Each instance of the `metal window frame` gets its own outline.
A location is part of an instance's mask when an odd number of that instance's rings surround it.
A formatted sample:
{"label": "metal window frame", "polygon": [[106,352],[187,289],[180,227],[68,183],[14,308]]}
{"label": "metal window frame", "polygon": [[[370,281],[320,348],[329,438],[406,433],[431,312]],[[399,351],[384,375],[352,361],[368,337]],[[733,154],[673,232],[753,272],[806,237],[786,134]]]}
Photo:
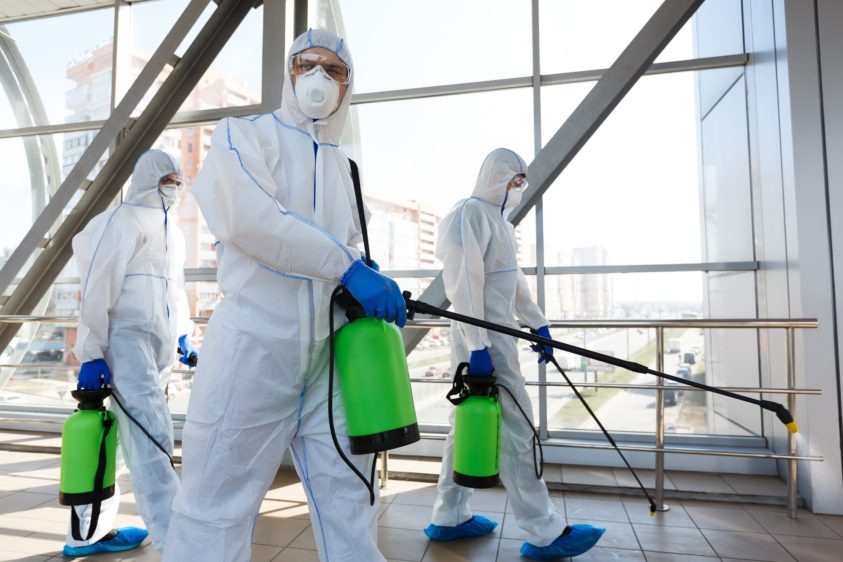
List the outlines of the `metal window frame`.
{"label": "metal window frame", "polygon": [[[508,89],[527,88],[536,89],[534,76],[495,80],[355,94],[350,104],[357,105],[394,101],[411,100],[473,93],[492,92]],[[230,115],[243,116],[276,109],[280,104],[280,90],[283,83],[283,68],[267,62],[264,66],[264,97],[261,104],[177,113],[170,125],[195,125],[211,123]],[[654,64],[643,74],[652,75],[698,71],[713,69],[745,66],[750,62],[747,54],[725,55]],[[0,139],[37,135],[95,130],[103,127],[105,120],[89,121],[7,129],[0,129]],[[608,69],[596,69],[584,71],[539,75],[539,87],[597,81]],[[270,40],[264,44],[264,52],[284,49],[283,45],[265,29],[264,35]],[[283,13],[267,18],[267,10],[277,2],[265,2],[265,26],[284,17]],[[271,8],[274,13],[278,8]],[[272,78],[268,84],[267,77]]]}
{"label": "metal window frame", "polygon": [[[357,94],[351,99],[353,105],[496,91],[515,88],[531,88],[533,96],[534,140],[536,156],[541,156],[541,86],[601,81],[617,69],[621,58],[611,68],[541,75],[539,61],[539,0],[531,0],[533,71],[531,76],[439,86]],[[547,275],[729,271],[756,271],[760,268],[758,261],[681,264],[648,264],[566,267],[545,266],[543,258],[544,244],[541,196],[553,180],[547,179],[541,191],[536,191],[535,182],[531,187],[534,194],[520,206],[512,221],[516,223],[529,211],[531,202],[536,206],[536,224],[537,263],[535,268],[524,268],[526,274],[536,276],[539,293],[539,305],[543,305],[544,279]],[[262,101],[257,105],[177,113],[167,126],[168,129],[213,123],[223,117],[233,115],[247,115],[272,110],[280,106],[280,94],[284,77],[283,68],[263,57]],[[742,66],[751,61],[747,54],[732,55],[650,64],[633,79],[632,84],[639,76]],[[271,0],[264,3],[264,53],[283,51],[283,34],[267,32],[284,28],[285,7],[284,0]],[[0,130],[0,139],[101,129],[108,121],[85,122]],[[639,35],[643,35],[651,24],[664,34],[666,43],[684,22],[674,25],[664,19],[653,24],[656,15],[663,10],[673,19],[683,10],[687,20],[702,0],[666,1]],[[395,270],[385,272],[399,278],[437,277],[425,297],[438,297],[445,302],[438,270]],[[195,268],[186,270],[186,280],[190,282],[214,281],[216,272],[214,268]],[[542,438],[563,439],[563,435],[545,431]],[[545,409],[540,414],[542,427],[547,428],[545,394]],[[295,0],[296,6],[307,6],[307,0]],[[665,388],[658,385],[649,385],[656,391]],[[633,55],[643,55],[641,45]],[[590,133],[586,133],[579,138],[584,143]],[[558,137],[569,122],[565,123],[554,138]],[[538,384],[556,385],[541,379]],[[592,125],[596,128],[602,119],[596,119]],[[636,37],[624,53],[640,38]],[[423,327],[427,325],[422,321],[415,323]],[[568,152],[571,158],[577,148]],[[809,393],[815,392],[810,389],[802,389]],[[618,87],[617,83],[608,86]]]}

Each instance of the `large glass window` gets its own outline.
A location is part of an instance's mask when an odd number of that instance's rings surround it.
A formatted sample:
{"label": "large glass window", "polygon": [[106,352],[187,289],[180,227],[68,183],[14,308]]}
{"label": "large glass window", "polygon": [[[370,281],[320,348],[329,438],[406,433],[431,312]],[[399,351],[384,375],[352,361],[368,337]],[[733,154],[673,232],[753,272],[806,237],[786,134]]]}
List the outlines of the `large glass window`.
{"label": "large glass window", "polygon": [[[543,198],[543,244],[536,235],[536,212],[531,210],[517,228],[519,265],[534,268],[540,251],[548,268],[742,261],[752,260],[751,201],[743,85],[741,80],[709,115],[700,111],[694,71],[642,77],[549,189]],[[439,223],[457,201],[471,195],[482,160],[493,148],[508,147],[532,162],[537,117],[545,146],[596,83],[542,86],[540,113],[533,105],[533,89],[526,87],[353,105],[341,147],[360,164],[363,187],[372,216],[369,230],[373,255],[384,271],[394,270],[401,288],[422,294],[441,265],[435,257]],[[310,24],[334,29],[347,38],[355,61],[355,94],[527,77],[532,73],[531,6],[529,2],[345,0],[311,1]],[[544,281],[546,315],[552,319],[754,317],[754,272],[576,273],[550,270]],[[111,104],[113,8],[11,24],[6,31],[23,54],[46,111],[43,124],[22,121],[8,96],[0,106],[0,128],[106,119]],[[541,0],[539,7],[541,73],[548,74],[607,68],[661,4],[661,0]],[[0,263],[20,241],[54,185],[74,167],[96,130],[0,140],[5,167],[0,187],[7,205],[0,207]],[[25,366],[0,372],[4,400],[36,405],[72,405],[67,394],[74,381],[74,324],[28,325],[4,353],[3,363]],[[754,332],[665,330],[665,371],[700,381],[733,386],[758,386],[757,336]],[[259,104],[262,80],[263,8],[252,10],[182,107],[185,111]],[[155,144],[181,159],[186,185],[175,214],[187,241],[187,268],[216,268],[215,241],[190,190],[207,154],[214,123],[197,122],[166,130]],[[708,0],[656,60],[661,62],[740,53],[744,49],[740,5],[732,0]],[[761,435],[760,416],[737,403],[671,388],[665,393],[667,432],[680,434]],[[442,397],[453,376],[450,328],[431,329],[408,357],[411,377],[435,382],[412,383],[420,423],[445,427],[451,407]],[[652,432],[655,425],[654,390],[586,388],[584,394],[610,430]],[[555,338],[655,367],[655,329],[558,328]],[[143,2],[132,6],[131,69],[123,69],[134,80],[189,1]],[[529,386],[535,413],[546,406],[550,430],[592,430],[596,427],[568,388],[549,386],[546,404],[540,405],[538,386]],[[658,381],[560,352],[559,360],[576,382],[652,384]],[[73,317],[79,307],[79,275],[71,263],[38,312]],[[209,316],[221,297],[217,285],[205,270],[186,287],[193,316]],[[175,414],[185,413],[194,373],[175,369],[167,396]],[[539,378],[534,354],[525,342],[518,343],[519,359],[528,382]],[[41,57],[44,36],[60,41],[62,56]],[[216,6],[212,2],[176,53],[181,55]],[[716,26],[723,40],[700,44],[699,26]],[[720,146],[702,155],[699,141],[728,129],[734,134],[705,146]],[[291,43],[292,2],[288,2],[286,45]],[[168,66],[142,104],[144,108],[170,70]],[[538,294],[537,277],[527,277],[534,298]],[[549,370],[548,381],[562,381]]]}

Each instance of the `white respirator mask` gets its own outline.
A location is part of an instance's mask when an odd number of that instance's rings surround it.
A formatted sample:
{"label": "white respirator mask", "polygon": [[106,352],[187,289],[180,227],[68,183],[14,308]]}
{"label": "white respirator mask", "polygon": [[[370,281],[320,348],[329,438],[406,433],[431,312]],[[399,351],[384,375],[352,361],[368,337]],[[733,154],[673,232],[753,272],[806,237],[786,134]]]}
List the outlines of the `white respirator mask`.
{"label": "white respirator mask", "polygon": [[164,206],[169,207],[175,203],[181,188],[180,183],[163,183],[159,185],[159,194],[161,195]]}
{"label": "white respirator mask", "polygon": [[338,108],[340,86],[336,81],[327,76],[321,67],[316,67],[308,73],[297,77],[295,87],[295,93],[300,107],[304,114],[313,119],[323,119],[332,114]]}
{"label": "white respirator mask", "polygon": [[516,207],[520,203],[522,199],[523,192],[519,190],[513,189],[508,191],[504,205],[504,208],[509,209]]}

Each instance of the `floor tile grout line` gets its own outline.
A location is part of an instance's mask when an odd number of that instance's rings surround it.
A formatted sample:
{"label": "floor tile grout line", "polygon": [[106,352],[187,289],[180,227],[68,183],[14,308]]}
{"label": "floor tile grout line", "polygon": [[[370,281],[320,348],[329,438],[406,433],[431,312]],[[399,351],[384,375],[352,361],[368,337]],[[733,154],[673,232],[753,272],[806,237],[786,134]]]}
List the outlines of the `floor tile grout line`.
{"label": "floor tile grout line", "polygon": [[[795,562],[799,562],[799,558],[790,551],[776,536],[770,533],[770,535],[773,539],[780,547],[784,549],[785,552],[793,558]],[[809,538],[807,537],[799,537],[802,538]]]}
{"label": "floor tile grout line", "polygon": [[697,530],[704,539],[708,545],[718,558],[722,559],[722,556],[714,546],[707,536],[705,534],[703,530],[698,524],[692,515],[686,511],[680,500],[680,504],[683,510],[688,516],[691,521],[694,525]]}
{"label": "floor tile grout line", "polygon": [[816,517],[815,515],[815,519],[821,523],[821,524],[827,528],[833,533],[839,537],[839,539],[843,539],[843,534],[842,534],[835,529],[833,528],[824,521],[821,517]]}
{"label": "floor tile grout line", "polygon": [[630,527],[633,531],[633,535],[635,538],[639,546],[639,550],[646,561],[646,555],[644,555],[644,550],[640,540],[630,517],[629,512],[625,503],[621,498],[621,505],[624,511],[629,522]]}

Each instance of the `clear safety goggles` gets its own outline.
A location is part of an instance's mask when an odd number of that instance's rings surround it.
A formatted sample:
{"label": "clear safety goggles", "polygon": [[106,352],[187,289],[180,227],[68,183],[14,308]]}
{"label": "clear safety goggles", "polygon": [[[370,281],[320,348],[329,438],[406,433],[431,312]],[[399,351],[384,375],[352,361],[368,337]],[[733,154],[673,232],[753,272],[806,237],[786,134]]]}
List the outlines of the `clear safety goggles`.
{"label": "clear safety goggles", "polygon": [[300,76],[308,73],[317,67],[321,67],[327,76],[340,84],[348,84],[350,79],[350,68],[343,63],[320,54],[310,53],[302,53],[294,55],[290,60],[289,69],[291,75]]}
{"label": "clear safety goggles", "polygon": [[528,187],[528,183],[524,174],[515,175],[508,185],[510,189],[514,191],[521,192]]}
{"label": "clear safety goggles", "polygon": [[165,177],[160,180],[159,185],[169,185],[173,184],[180,188],[184,185],[182,180],[175,179],[167,177]]}

